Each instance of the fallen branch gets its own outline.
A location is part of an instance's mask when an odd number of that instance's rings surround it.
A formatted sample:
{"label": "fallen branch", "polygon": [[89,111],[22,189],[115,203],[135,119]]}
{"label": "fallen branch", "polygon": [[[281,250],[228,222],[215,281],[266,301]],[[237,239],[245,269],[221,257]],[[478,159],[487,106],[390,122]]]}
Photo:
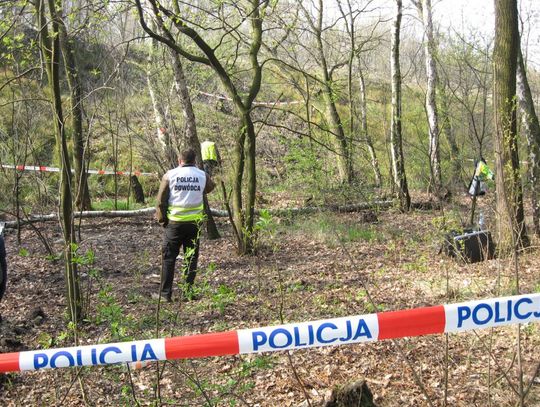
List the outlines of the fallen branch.
{"label": "fallen branch", "polygon": [[[392,206],[393,201],[374,201],[374,202],[340,206],[336,205],[316,207],[298,207],[279,209],[269,209],[270,215],[280,216],[296,214],[305,214],[319,212],[329,211],[345,213],[371,209],[384,209]],[[123,218],[150,215],[155,214],[155,207],[133,210],[105,211],[86,211],[73,213],[75,218]],[[25,219],[20,219],[20,225],[30,224],[39,222],[54,221],[58,219],[57,214],[48,214],[50,215],[30,216]],[[228,217],[227,211],[221,210],[211,209],[212,215],[216,217]],[[5,223],[5,228],[17,228],[17,221],[9,221]],[[254,212],[258,214],[260,210]]]}

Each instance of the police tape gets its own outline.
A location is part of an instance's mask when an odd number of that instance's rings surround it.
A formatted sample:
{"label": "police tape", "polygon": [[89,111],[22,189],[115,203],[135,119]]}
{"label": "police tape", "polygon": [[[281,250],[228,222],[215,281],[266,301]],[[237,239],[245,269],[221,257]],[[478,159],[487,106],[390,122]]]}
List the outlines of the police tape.
{"label": "police tape", "polygon": [[[152,173],[137,171],[123,171],[101,170],[94,170],[90,169],[85,172],[89,174],[108,175],[119,175],[128,176],[132,175],[141,176],[156,176],[156,173]],[[10,169],[15,169],[19,171],[27,171],[50,172],[60,172],[60,168],[55,167],[41,166],[15,165],[10,165],[4,164],[0,167]],[[70,172],[74,173],[73,168]]]}
{"label": "police tape", "polygon": [[540,321],[540,293],[529,294],[405,310],[280,325],[218,333],[97,345],[93,345],[0,354],[0,372],[10,372],[53,368],[128,363],[137,366],[151,361],[193,358],[278,351],[335,345],[340,345],[433,334],[450,333],[536,321]]}

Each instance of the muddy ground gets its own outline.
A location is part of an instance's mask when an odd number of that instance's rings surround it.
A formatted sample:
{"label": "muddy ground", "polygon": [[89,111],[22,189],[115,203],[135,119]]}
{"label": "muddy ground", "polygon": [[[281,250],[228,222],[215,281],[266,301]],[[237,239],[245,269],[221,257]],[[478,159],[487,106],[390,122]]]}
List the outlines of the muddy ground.
{"label": "muddy ground", "polygon": [[[87,344],[223,331],[290,322],[369,313],[381,310],[396,310],[510,294],[515,291],[515,269],[510,261],[497,259],[475,264],[464,264],[439,254],[441,211],[417,211],[407,215],[391,210],[379,212],[377,223],[359,213],[338,214],[326,213],[272,220],[259,239],[258,256],[237,257],[230,227],[223,219],[218,221],[222,239],[209,241],[203,237],[197,282],[200,300],[162,304],[157,327],[157,301],[150,296],[158,291],[162,229],[149,217],[122,219],[89,219],[81,222],[80,269],[87,318],[78,328],[79,344]],[[516,354],[517,326],[445,336],[438,335],[364,344],[257,355],[210,358],[151,365],[134,370],[125,366],[113,366],[54,370],[0,375],[0,405],[12,406],[45,405],[164,405],[293,406],[322,405],[334,388],[365,378],[378,406],[472,406],[515,406],[519,390],[518,365],[522,364],[527,406],[540,405],[540,380],[532,377],[539,364],[540,329],[537,323],[521,326],[521,362]],[[70,346],[74,344],[73,331],[66,322],[65,286],[61,261],[49,255],[33,228],[23,228],[19,247],[15,230],[6,234],[9,268],[8,292],[0,306],[3,322],[0,326],[0,352]],[[540,291],[540,261],[537,247],[523,253],[518,267],[521,293]],[[61,232],[54,222],[37,225],[55,253],[62,252]],[[365,286],[376,303],[375,309],[369,302]]]}

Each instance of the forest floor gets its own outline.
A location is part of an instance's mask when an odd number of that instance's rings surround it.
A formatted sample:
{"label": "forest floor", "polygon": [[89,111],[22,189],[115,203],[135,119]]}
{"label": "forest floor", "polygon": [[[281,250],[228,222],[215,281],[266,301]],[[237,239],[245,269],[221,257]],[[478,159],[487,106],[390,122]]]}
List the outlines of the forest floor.
{"label": "forest floor", "polygon": [[[378,223],[365,223],[361,213],[321,213],[272,220],[260,234],[258,256],[237,257],[230,227],[224,220],[217,220],[222,239],[202,241],[197,282],[200,300],[161,304],[160,323],[156,329],[157,302],[150,295],[158,292],[162,229],[149,217],[122,219],[90,219],[81,221],[80,263],[86,320],[79,328],[79,344],[92,344],[212,332],[344,316],[428,306],[515,293],[515,270],[510,260],[494,260],[466,265],[438,253],[443,234],[439,230],[442,211],[417,211],[407,214],[387,209],[378,213]],[[516,325],[490,330],[413,338],[258,355],[219,357],[161,363],[160,397],[163,405],[296,406],[321,405],[334,388],[365,378],[378,406],[429,406],[418,380],[434,406],[451,406],[516,406],[518,385],[517,330]],[[4,321],[0,326],[0,352],[73,346],[73,333],[66,321],[65,286],[61,261],[48,254],[33,228],[23,228],[19,247],[15,230],[6,234],[9,269],[8,289],[0,308]],[[156,405],[156,363],[134,371],[125,365],[53,370],[0,375],[0,406],[59,405],[63,406]],[[540,405],[540,379],[531,380],[539,362],[540,328],[538,324],[521,325],[521,359],[526,387],[532,381],[526,405]],[[540,258],[537,247],[521,254],[519,264],[521,293],[540,291]],[[62,250],[61,231],[53,221],[37,225],[57,254]],[[369,303],[365,285],[376,302],[376,309]],[[464,204],[456,212],[467,212]]]}

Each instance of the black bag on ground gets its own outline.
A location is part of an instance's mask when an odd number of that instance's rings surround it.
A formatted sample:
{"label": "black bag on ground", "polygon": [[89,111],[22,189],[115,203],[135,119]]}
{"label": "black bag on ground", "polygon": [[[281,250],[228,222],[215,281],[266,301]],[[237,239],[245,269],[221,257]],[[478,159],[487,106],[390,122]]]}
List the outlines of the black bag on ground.
{"label": "black bag on ground", "polygon": [[492,239],[490,231],[482,230],[476,231],[472,229],[466,229],[462,231],[452,231],[445,235],[444,242],[441,249],[442,252],[451,257],[455,257],[460,259],[467,263],[473,263],[495,258],[495,245]]}

